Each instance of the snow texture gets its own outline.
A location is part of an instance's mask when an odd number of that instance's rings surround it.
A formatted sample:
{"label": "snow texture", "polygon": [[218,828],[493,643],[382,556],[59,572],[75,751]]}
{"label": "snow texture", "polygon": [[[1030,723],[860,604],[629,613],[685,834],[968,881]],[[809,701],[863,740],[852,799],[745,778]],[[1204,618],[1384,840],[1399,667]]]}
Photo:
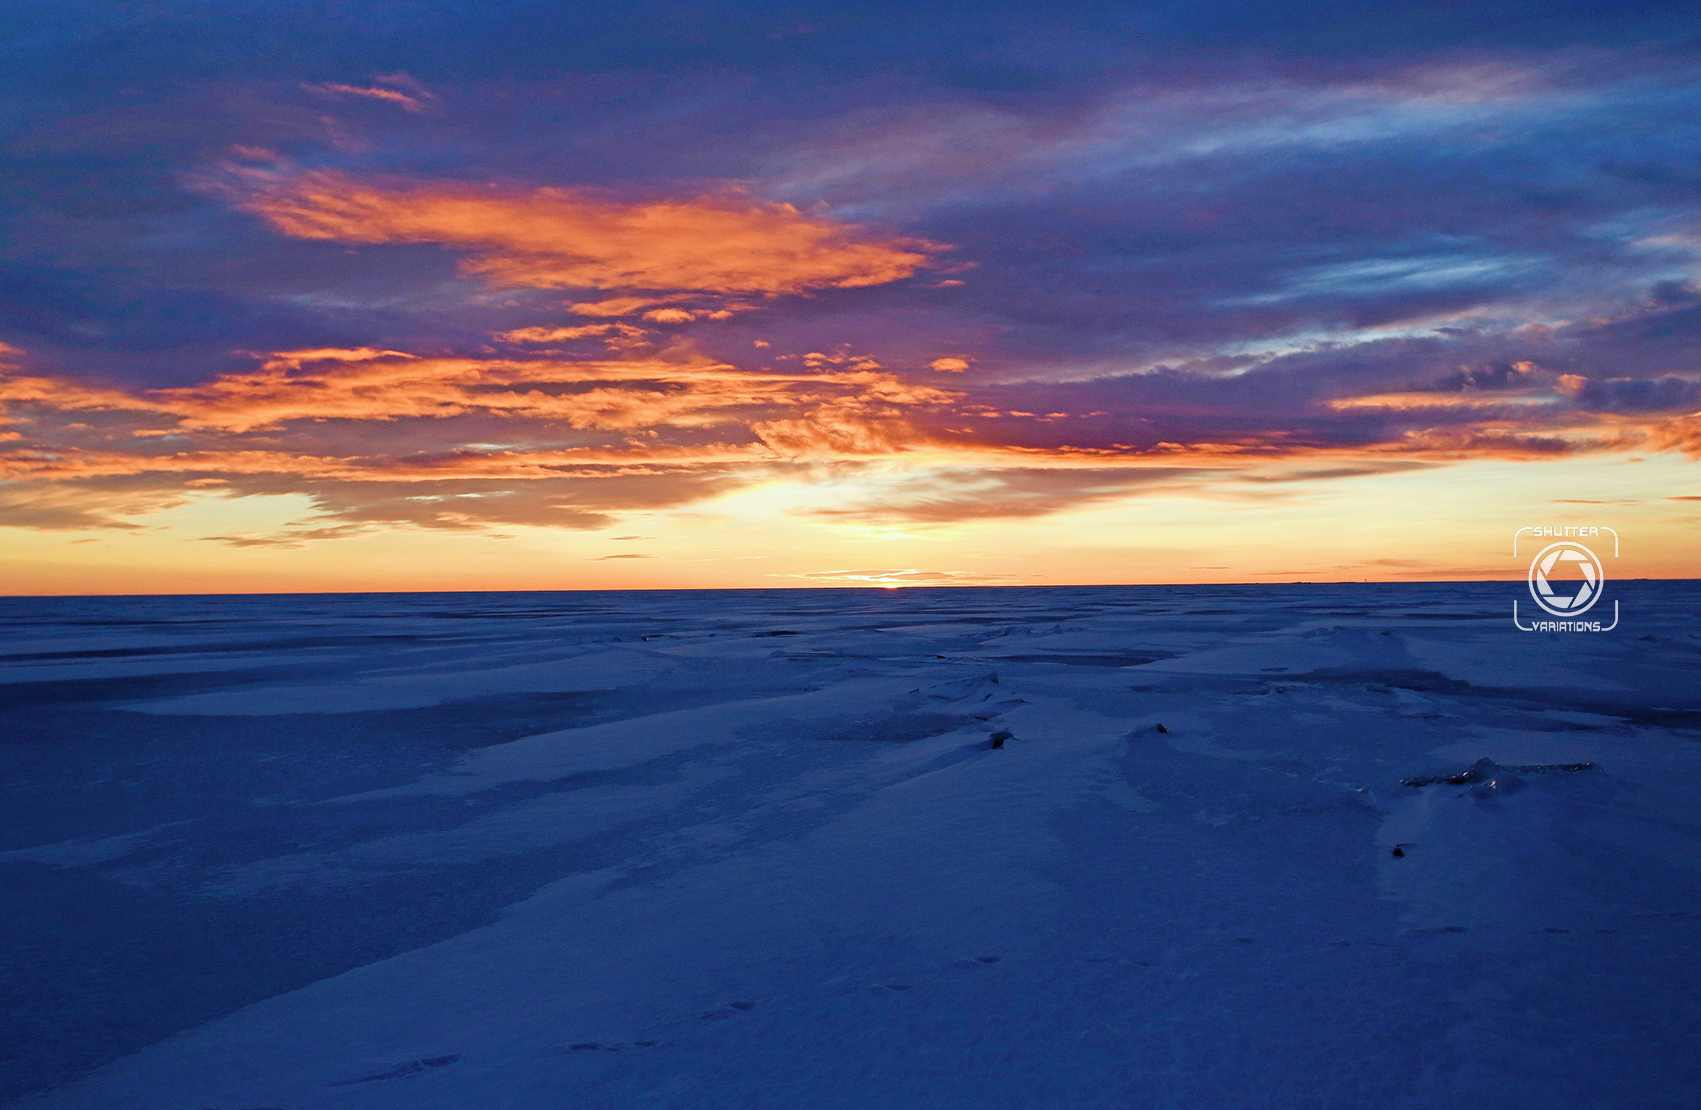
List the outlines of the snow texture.
{"label": "snow texture", "polygon": [[1509,619],[1519,584],[604,593],[0,600],[6,637],[0,678],[0,892],[0,1103],[45,1110],[541,1110],[548,1108],[1458,1108],[1701,1106],[1701,682],[1697,583],[1614,583],[1624,619],[1610,634],[1522,634]]}

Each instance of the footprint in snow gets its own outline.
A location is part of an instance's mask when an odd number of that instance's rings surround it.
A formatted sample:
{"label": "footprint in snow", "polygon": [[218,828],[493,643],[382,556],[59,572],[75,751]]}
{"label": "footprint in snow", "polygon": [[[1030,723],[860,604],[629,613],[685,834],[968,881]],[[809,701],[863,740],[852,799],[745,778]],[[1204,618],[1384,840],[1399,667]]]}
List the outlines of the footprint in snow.
{"label": "footprint in snow", "polygon": [[360,1077],[334,1082],[329,1086],[343,1086],[394,1079],[453,1064],[463,1057],[460,1053],[415,1059],[382,1072]]}
{"label": "footprint in snow", "polygon": [[741,1013],[748,1013],[756,1008],[755,1003],[747,1001],[734,1001],[700,1014],[700,1019],[713,1021],[724,1020],[737,1016]]}
{"label": "footprint in snow", "polygon": [[972,968],[994,964],[1000,961],[1002,957],[995,955],[959,959],[953,962],[949,967],[960,968]]}

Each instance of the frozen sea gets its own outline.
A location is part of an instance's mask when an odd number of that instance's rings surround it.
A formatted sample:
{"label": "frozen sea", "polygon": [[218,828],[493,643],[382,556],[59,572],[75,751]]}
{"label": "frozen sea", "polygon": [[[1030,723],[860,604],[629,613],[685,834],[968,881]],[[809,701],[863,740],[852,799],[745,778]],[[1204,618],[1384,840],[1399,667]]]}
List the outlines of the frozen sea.
{"label": "frozen sea", "polygon": [[1701,582],[1614,582],[1622,622],[1603,634],[1523,634],[1510,620],[1521,583],[0,599],[0,1103],[46,1110],[432,1110],[955,1108],[1685,1108],[1701,1100]]}

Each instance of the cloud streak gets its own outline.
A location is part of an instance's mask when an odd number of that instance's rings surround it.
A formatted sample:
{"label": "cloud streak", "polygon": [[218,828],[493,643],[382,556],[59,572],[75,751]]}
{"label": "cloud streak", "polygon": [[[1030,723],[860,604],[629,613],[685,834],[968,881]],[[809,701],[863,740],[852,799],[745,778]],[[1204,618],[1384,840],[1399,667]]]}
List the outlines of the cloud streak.
{"label": "cloud streak", "polygon": [[419,97],[406,94],[394,89],[372,86],[357,86],[335,83],[305,84],[301,87],[307,91],[329,96],[348,96],[374,100],[395,105],[411,112],[422,112],[426,110],[426,102]]}
{"label": "cloud streak", "polygon": [[433,243],[466,253],[462,268],[497,285],[587,289],[685,290],[729,294],[795,294],[820,289],[847,289],[885,284],[911,277],[945,247],[923,239],[879,234],[735,191],[684,198],[626,201],[565,187],[521,188],[452,183],[367,180],[329,169],[287,173],[233,168],[224,189],[237,192],[237,204],[290,237],[366,244]]}
{"label": "cloud streak", "polygon": [[[680,506],[774,479],[819,483],[826,496],[799,512],[818,519],[933,526],[983,519],[1029,519],[1178,488],[1230,496],[1262,486],[1325,481],[1487,458],[1541,459],[1617,449],[1701,454],[1694,380],[1665,374],[1644,388],[1551,372],[1531,362],[1453,371],[1396,391],[1340,395],[1335,379],[1315,373],[1310,398],[1291,390],[1298,367],[1277,363],[1233,377],[1171,371],[1058,385],[979,383],[962,371],[942,390],[931,368],[904,375],[856,354],[808,352],[786,368],[736,366],[681,347],[606,355],[442,356],[371,347],[277,352],[256,367],[193,386],[143,390],[92,387],[14,367],[0,376],[0,427],[11,440],[0,453],[0,521],[33,528],[126,527],[124,517],[207,496],[301,493],[311,497],[333,529],[357,524],[465,530],[495,523],[598,529],[643,506]],[[505,341],[596,344],[611,334],[644,333],[628,324],[599,324],[502,332]],[[346,530],[227,538],[240,546],[271,546],[359,534]],[[1378,382],[1399,374],[1412,346],[1391,343]]]}

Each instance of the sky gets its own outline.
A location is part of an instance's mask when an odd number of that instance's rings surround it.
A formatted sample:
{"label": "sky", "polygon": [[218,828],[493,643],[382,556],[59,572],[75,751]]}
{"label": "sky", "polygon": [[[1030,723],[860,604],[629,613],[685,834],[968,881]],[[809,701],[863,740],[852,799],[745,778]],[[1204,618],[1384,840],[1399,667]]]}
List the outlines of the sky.
{"label": "sky", "polygon": [[1512,534],[1529,526],[1611,526],[1622,540],[1609,577],[1695,577],[1701,558],[1701,17],[1686,5],[1583,2],[781,4],[18,0],[0,14],[0,594],[157,593],[1523,579]]}

